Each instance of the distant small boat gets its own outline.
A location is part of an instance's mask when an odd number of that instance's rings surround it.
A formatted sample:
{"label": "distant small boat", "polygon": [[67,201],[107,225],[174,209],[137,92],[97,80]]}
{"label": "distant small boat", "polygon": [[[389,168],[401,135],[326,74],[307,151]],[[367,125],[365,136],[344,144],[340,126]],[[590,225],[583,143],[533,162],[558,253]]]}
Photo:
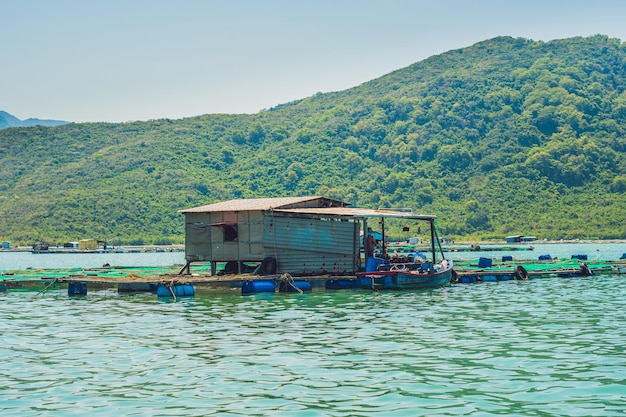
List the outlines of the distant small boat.
{"label": "distant small boat", "polygon": [[49,249],[49,245],[46,243],[35,243],[37,244],[33,244],[31,252],[34,253],[50,253]]}

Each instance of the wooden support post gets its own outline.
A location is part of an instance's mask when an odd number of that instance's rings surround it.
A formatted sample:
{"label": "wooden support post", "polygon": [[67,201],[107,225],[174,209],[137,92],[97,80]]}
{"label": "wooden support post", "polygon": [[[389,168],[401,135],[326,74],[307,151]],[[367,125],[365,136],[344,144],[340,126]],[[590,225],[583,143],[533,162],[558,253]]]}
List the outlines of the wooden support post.
{"label": "wooden support post", "polygon": [[190,268],[191,261],[187,261],[185,265],[179,270],[178,275],[191,275]]}

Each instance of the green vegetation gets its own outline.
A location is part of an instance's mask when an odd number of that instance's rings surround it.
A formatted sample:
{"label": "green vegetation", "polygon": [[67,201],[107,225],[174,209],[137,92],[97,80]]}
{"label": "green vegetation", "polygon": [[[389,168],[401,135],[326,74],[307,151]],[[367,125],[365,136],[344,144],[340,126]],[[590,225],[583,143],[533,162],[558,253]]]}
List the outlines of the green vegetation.
{"label": "green vegetation", "polygon": [[437,214],[443,237],[501,238],[514,233],[551,239],[600,238],[626,238],[626,163],[626,43],[599,36],[545,42],[499,37],[428,59],[346,91],[316,95],[251,115],[208,115],[184,119],[112,124],[71,124],[54,127],[13,128],[0,131],[0,236],[17,244],[47,241],[55,243],[89,237],[124,243],[181,243],[184,239],[183,217],[177,210],[229,199],[301,195],[321,195],[341,199],[360,207],[410,207],[419,212]]}

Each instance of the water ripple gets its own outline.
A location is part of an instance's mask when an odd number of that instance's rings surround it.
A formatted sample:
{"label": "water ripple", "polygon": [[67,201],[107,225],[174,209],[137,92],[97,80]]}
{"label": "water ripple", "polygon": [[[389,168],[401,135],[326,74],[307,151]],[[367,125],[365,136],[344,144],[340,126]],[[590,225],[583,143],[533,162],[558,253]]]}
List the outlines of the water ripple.
{"label": "water ripple", "polygon": [[598,276],[578,279],[555,279],[462,285],[427,292],[375,293],[364,291],[315,292],[311,294],[240,295],[235,292],[202,296],[173,303],[157,301],[150,295],[122,296],[109,292],[97,292],[81,298],[69,298],[63,294],[8,293],[0,296],[0,318],[2,322],[0,409],[3,416],[123,415],[128,416],[402,416],[505,415],[550,416],[624,415],[626,385],[626,314],[622,305],[625,293],[620,276]]}

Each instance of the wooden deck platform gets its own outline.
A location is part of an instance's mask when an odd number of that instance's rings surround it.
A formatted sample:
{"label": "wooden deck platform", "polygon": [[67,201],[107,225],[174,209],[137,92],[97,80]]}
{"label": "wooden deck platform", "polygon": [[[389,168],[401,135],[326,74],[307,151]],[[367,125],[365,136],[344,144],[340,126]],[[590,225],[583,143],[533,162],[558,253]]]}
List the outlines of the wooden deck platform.
{"label": "wooden deck platform", "polygon": [[[45,291],[46,287],[65,287],[73,283],[86,283],[90,290],[115,289],[119,292],[150,292],[160,284],[184,283],[199,288],[224,290],[241,288],[245,281],[256,280],[271,280],[278,284],[284,278],[280,275],[228,274],[212,276],[206,269],[200,269],[201,273],[179,275],[176,271],[177,267],[173,266],[168,268],[108,267],[81,270],[74,269],[56,270],[0,271],[0,291],[15,290],[32,290]],[[515,267],[523,266],[529,279],[549,277],[568,277],[583,276],[581,267],[572,262],[554,260],[546,262],[530,261],[519,262],[494,262],[493,266],[488,268],[478,268],[476,264],[470,261],[455,261],[456,283],[465,283],[488,281],[501,281],[519,278],[515,276]],[[583,263],[595,274],[626,274],[626,259],[616,261],[590,261]],[[356,280],[355,276],[320,275],[297,277],[297,279],[310,282],[313,288],[324,288],[328,280]]]}
{"label": "wooden deck platform", "polygon": [[[222,290],[236,288],[241,288],[244,282],[257,280],[262,281],[270,280],[279,283],[284,279],[281,275],[256,275],[250,274],[213,276],[209,275],[184,275],[170,274],[151,277],[129,276],[121,278],[108,278],[90,274],[88,275],[73,275],[65,277],[42,277],[38,279],[5,279],[0,281],[0,285],[4,285],[7,290],[16,289],[27,289],[40,290],[50,285],[66,286],[72,283],[86,283],[90,290],[115,289],[119,292],[153,292],[154,287],[160,284],[170,285],[178,283],[190,284],[196,287],[207,289],[217,289]],[[314,288],[324,288],[326,281],[340,279],[356,279],[356,276],[335,276],[326,275],[322,276],[312,276],[300,277],[296,279],[310,282]]]}

